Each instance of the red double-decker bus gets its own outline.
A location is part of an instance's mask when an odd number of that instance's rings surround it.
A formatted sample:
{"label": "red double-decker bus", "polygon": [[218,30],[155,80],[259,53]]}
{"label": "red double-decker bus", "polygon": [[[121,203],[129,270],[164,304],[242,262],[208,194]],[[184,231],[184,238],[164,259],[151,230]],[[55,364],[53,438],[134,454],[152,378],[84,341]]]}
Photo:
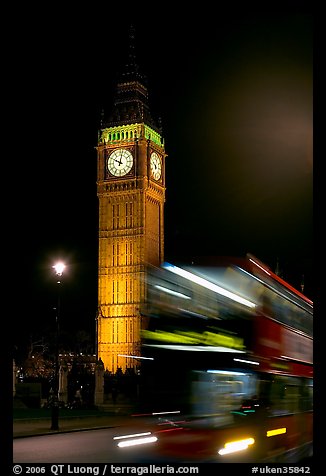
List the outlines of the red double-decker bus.
{"label": "red double-decker bus", "polygon": [[[248,255],[244,258],[218,258],[208,264],[203,262],[190,266],[178,266],[164,262],[161,268],[149,268],[146,282],[147,298],[143,308],[142,355],[145,359],[141,369],[142,383],[140,388],[144,412],[176,411],[184,417],[179,425],[178,438],[160,434],[162,452],[177,454],[182,458],[221,462],[264,461],[297,461],[312,455],[313,429],[313,302],[279,277],[253,256]],[[186,434],[188,443],[184,446],[182,435]]]}

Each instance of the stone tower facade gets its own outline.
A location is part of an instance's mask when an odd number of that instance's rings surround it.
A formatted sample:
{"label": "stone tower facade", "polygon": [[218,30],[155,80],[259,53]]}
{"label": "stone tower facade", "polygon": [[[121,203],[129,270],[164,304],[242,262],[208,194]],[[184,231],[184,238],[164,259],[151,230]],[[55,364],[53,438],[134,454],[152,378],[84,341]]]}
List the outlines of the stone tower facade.
{"label": "stone tower facade", "polygon": [[162,135],[151,115],[148,98],[148,93],[144,78],[139,72],[135,59],[133,44],[133,34],[131,32],[129,60],[117,84],[113,109],[108,119],[102,122],[99,132],[97,148],[97,192],[99,207],[98,283],[97,350],[106,370],[113,372],[120,368],[124,371],[129,368],[138,366],[141,353],[141,331],[143,324],[140,310],[146,295],[146,271],[147,265],[159,266],[164,260],[164,213],[165,191],[165,161],[166,155]]}

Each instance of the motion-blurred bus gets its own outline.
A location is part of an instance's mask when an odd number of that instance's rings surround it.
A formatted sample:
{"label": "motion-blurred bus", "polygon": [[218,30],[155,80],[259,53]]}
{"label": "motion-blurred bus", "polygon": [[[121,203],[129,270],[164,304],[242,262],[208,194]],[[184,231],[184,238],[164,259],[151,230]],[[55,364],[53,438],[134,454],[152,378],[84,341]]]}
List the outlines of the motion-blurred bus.
{"label": "motion-blurred bus", "polygon": [[[211,262],[187,266],[178,266],[164,262],[161,267],[148,269],[146,283],[147,298],[143,307],[141,399],[144,411],[158,413],[171,411],[183,416],[179,422],[172,425],[179,427],[178,438],[166,434],[161,442],[162,450],[193,458],[197,457],[218,462],[267,461],[294,462],[312,455],[313,439],[313,302],[278,276],[253,256],[247,254],[246,258],[219,258]],[[183,445],[182,430],[188,435]]]}

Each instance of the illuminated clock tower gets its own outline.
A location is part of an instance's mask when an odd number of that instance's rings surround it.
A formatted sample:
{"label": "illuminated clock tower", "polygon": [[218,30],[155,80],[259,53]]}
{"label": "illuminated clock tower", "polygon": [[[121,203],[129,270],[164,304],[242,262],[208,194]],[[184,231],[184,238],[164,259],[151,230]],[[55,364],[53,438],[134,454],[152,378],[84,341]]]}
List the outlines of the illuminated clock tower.
{"label": "illuminated clock tower", "polygon": [[145,297],[145,286],[144,281],[147,264],[158,266],[164,261],[165,154],[164,143],[160,130],[153,119],[149,108],[148,93],[143,76],[139,72],[134,53],[133,33],[131,31],[129,60],[117,84],[113,109],[110,117],[101,123],[97,148],[97,192],[99,203],[98,293],[97,340],[98,358],[102,359],[105,369],[114,372],[119,368],[136,367],[140,363],[134,356],[140,356],[140,336],[142,325],[140,309]]}

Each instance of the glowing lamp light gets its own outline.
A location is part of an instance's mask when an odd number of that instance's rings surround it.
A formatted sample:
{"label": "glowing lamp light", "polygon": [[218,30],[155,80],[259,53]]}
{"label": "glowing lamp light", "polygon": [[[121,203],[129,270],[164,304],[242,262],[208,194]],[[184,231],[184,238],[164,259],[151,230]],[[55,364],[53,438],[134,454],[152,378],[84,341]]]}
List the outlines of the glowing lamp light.
{"label": "glowing lamp light", "polygon": [[239,440],[225,443],[224,448],[223,448],[218,451],[218,454],[223,455],[234,453],[240,451],[246,450],[249,446],[254,444],[255,442],[254,438],[247,438],[245,439]]}
{"label": "glowing lamp light", "polygon": [[63,262],[59,262],[52,266],[52,267],[55,271],[55,273],[59,276],[61,276],[63,273],[66,266]]}

